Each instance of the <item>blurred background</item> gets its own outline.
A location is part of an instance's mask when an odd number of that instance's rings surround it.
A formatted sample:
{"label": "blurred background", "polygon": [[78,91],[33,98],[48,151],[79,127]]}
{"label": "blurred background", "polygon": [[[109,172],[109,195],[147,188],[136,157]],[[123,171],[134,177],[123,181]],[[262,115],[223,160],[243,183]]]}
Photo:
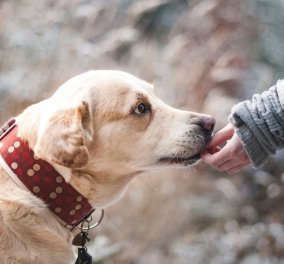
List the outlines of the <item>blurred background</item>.
{"label": "blurred background", "polygon": [[[75,75],[91,69],[118,69],[126,71],[155,84],[157,94],[166,102],[175,107],[212,114],[217,120],[217,130],[225,125],[231,108],[236,102],[248,98],[254,93],[266,90],[279,79],[283,78],[284,60],[284,0],[88,0],[43,0],[39,1],[25,0],[0,0],[0,119],[2,123],[28,106],[51,95],[59,85]],[[228,175],[214,171],[201,163],[194,167],[177,170],[166,170],[135,179],[130,185],[123,199],[106,210],[106,218],[94,232],[94,242],[90,243],[89,251],[94,252],[95,263],[112,264],[141,264],[172,263],[183,264],[284,263],[284,153],[279,152],[262,170],[247,169],[238,174]]]}

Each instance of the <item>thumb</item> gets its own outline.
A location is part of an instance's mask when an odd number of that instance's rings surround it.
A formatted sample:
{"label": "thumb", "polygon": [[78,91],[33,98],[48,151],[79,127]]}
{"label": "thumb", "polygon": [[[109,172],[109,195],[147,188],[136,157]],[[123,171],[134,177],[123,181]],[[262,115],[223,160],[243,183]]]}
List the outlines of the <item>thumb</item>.
{"label": "thumb", "polygon": [[230,124],[227,125],[223,128],[214,134],[214,135],[212,139],[209,144],[208,143],[207,149],[211,149],[224,143],[233,136],[234,132],[234,128],[233,128],[232,124],[228,123]]}

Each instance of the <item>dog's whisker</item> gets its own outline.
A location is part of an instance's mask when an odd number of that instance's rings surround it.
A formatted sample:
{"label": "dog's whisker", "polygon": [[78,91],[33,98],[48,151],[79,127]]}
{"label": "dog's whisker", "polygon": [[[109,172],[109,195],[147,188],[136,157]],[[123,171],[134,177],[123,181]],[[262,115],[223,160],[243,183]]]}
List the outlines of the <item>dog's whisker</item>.
{"label": "dog's whisker", "polygon": [[155,186],[151,181],[150,183],[149,177],[147,174],[146,177],[145,176],[147,184],[155,191],[159,191],[159,188]]}

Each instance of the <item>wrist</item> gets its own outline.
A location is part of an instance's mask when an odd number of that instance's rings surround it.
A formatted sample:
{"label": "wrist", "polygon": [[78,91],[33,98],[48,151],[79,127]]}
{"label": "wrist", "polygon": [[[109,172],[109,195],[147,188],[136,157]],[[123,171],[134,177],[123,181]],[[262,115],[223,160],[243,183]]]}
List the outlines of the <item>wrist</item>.
{"label": "wrist", "polygon": [[264,165],[267,161],[269,157],[269,153],[265,150],[251,131],[246,125],[245,123],[237,128],[235,128],[236,134],[237,134],[239,138],[243,148],[246,153],[249,160],[253,167],[260,167]]}

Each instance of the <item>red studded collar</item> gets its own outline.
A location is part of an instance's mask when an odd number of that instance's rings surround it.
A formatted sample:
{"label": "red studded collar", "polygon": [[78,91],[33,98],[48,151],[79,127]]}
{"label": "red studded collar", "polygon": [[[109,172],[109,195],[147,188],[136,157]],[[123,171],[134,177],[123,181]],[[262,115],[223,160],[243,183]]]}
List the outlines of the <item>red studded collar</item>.
{"label": "red studded collar", "polygon": [[15,119],[10,119],[0,130],[0,164],[16,184],[31,191],[34,195],[43,200],[50,210],[57,216],[64,221],[67,225],[76,226],[92,213],[94,210],[85,197],[84,197],[69,184],[64,179],[49,163],[36,157],[26,142],[17,137],[17,127]]}

